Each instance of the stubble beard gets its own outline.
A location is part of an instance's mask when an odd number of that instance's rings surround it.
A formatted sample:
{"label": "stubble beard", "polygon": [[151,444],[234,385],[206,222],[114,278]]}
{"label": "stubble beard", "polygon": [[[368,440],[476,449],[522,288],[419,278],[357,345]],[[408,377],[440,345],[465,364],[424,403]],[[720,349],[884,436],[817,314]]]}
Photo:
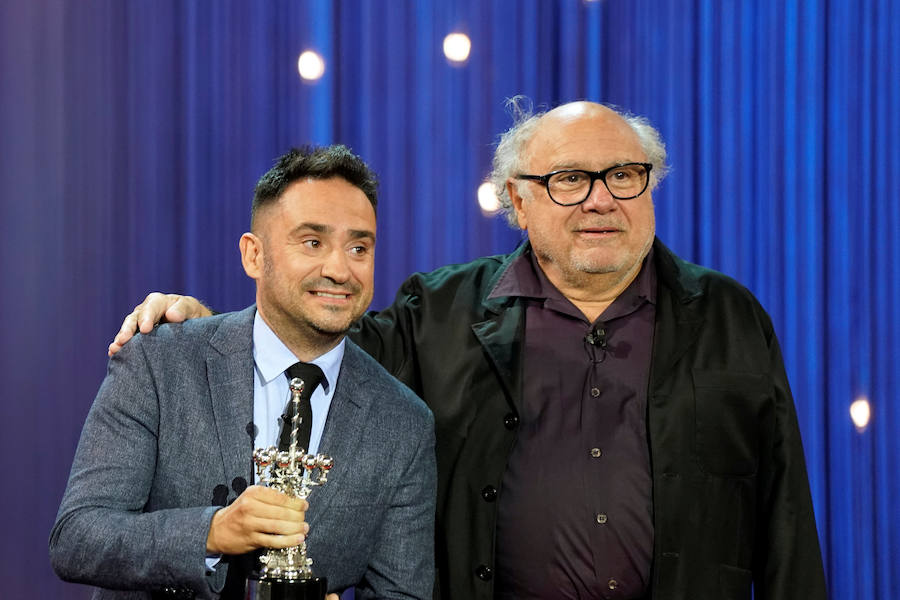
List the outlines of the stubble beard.
{"label": "stubble beard", "polygon": [[589,251],[581,252],[573,251],[572,254],[561,259],[555,252],[545,250],[540,252],[535,250],[539,257],[545,261],[554,264],[565,279],[571,285],[580,287],[586,286],[593,281],[593,276],[618,274],[615,280],[623,279],[631,275],[635,270],[639,268],[649,251],[654,239],[654,231],[652,227],[643,245],[636,254],[629,252],[610,257],[602,258],[590,256]]}
{"label": "stubble beard", "polygon": [[[338,318],[336,324],[330,319],[315,314],[303,306],[302,300],[309,291],[322,282],[312,281],[301,281],[280,292],[275,284],[277,280],[274,276],[275,269],[268,256],[265,255],[263,268],[269,282],[263,289],[264,296],[268,298],[265,315],[274,321],[270,326],[281,329],[275,333],[290,338],[294,343],[315,349],[332,347],[344,337],[354,322],[361,316],[364,310],[352,311],[348,314],[341,316],[342,310],[338,307],[322,306],[324,310],[333,313]],[[334,286],[341,287],[352,294],[359,294],[360,288],[356,285]]]}

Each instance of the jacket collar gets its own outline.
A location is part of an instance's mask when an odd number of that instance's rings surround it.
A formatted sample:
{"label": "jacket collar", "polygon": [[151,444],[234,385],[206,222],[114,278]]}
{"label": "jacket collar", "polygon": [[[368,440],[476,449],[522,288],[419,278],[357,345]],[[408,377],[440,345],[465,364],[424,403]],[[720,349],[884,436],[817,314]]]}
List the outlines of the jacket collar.
{"label": "jacket collar", "polygon": [[654,243],[654,258],[657,269],[657,275],[659,283],[669,288],[681,304],[685,304],[702,295],[702,289],[699,278],[699,267],[681,259],[677,256],[656,237]]}
{"label": "jacket collar", "polygon": [[[653,252],[658,281],[657,302],[657,316],[654,337],[650,379],[651,385],[663,378],[665,374],[696,340],[704,318],[690,305],[704,294],[700,279],[701,268],[679,258],[656,237]],[[519,398],[521,383],[520,375],[524,353],[524,309],[516,297],[492,294],[507,273],[511,264],[531,248],[530,242],[525,241],[512,253],[506,256],[502,264],[488,281],[488,291],[481,303],[486,312],[484,321],[473,323],[472,330],[497,370],[508,394],[514,399]]]}
{"label": "jacket collar", "polygon": [[656,262],[658,282],[658,301],[651,362],[650,381],[650,389],[654,390],[666,380],[668,373],[696,340],[703,324],[704,318],[697,302],[704,294],[700,276],[703,269],[679,258],[657,239],[654,242],[654,255]]}
{"label": "jacket collar", "polygon": [[490,279],[487,285],[488,293],[482,301],[483,307],[488,311],[494,313],[498,313],[515,301],[515,297],[504,295],[495,295],[495,291],[500,283],[508,274],[510,267],[518,258],[531,251],[531,246],[529,241],[525,240],[511,253],[504,258],[500,267],[493,275]]}
{"label": "jacket collar", "polygon": [[521,375],[524,353],[524,306],[518,297],[501,295],[493,296],[493,292],[508,270],[512,263],[530,249],[530,243],[526,241],[513,252],[504,258],[501,265],[490,278],[485,288],[487,292],[481,300],[484,311],[484,320],[472,323],[471,328],[497,373],[504,391],[513,404],[517,403],[521,396],[522,379]]}

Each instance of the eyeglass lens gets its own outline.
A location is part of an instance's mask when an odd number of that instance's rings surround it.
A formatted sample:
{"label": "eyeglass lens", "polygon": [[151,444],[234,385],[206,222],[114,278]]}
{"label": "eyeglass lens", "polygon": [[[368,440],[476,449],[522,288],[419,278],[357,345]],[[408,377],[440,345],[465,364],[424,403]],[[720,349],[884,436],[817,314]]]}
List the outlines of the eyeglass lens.
{"label": "eyeglass lens", "polygon": [[[583,202],[590,193],[592,177],[589,173],[577,170],[571,170],[558,173],[549,178],[547,184],[550,195],[557,202],[563,204],[571,204]],[[610,194],[617,198],[629,198],[639,195],[646,187],[648,172],[641,164],[630,164],[608,170],[605,175],[604,181]]]}

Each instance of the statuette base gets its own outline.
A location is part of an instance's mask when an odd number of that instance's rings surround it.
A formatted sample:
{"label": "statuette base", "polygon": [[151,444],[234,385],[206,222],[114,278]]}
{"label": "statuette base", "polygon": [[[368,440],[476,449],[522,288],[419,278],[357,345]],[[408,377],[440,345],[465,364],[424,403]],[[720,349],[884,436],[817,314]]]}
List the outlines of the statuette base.
{"label": "statuette base", "polygon": [[252,577],[247,580],[247,589],[246,600],[324,600],[327,590],[327,579],[323,577],[290,580],[256,579]]}

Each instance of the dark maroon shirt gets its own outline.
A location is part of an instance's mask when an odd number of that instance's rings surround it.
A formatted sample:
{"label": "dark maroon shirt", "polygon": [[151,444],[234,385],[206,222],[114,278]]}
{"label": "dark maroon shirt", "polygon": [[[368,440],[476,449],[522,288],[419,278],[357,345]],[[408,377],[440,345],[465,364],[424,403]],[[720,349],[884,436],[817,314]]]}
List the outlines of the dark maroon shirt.
{"label": "dark maroon shirt", "polygon": [[496,597],[502,599],[641,599],[648,585],[653,541],[651,479],[645,417],[656,298],[656,276],[651,255],[629,287],[592,324],[546,277],[530,251],[512,263],[490,296],[520,296],[526,305],[523,393],[517,442],[511,454],[500,491],[496,545]]}

